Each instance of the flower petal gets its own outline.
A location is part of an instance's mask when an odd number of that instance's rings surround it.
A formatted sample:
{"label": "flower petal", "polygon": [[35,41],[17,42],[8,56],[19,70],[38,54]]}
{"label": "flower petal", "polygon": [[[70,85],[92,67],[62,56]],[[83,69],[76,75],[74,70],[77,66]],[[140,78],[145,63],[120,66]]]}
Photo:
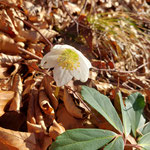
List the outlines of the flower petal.
{"label": "flower petal", "polygon": [[51,50],[52,51],[57,50],[61,50],[70,49],[75,51],[77,50],[73,47],[69,45],[66,44],[62,45],[58,44],[54,46]]}
{"label": "flower petal", "polygon": [[45,68],[50,68],[54,67],[57,63],[57,60],[58,56],[63,52],[60,50],[56,50],[58,51],[51,51],[49,52],[42,58],[41,63],[40,65]]}
{"label": "flower petal", "polygon": [[80,65],[76,70],[75,68],[72,72],[71,70],[71,73],[76,79],[81,81],[82,82],[86,82],[88,80],[89,74],[89,69],[91,65],[87,64],[87,61],[84,60],[80,57],[79,59]]}
{"label": "flower petal", "polygon": [[[76,52],[79,54],[80,59],[82,59],[85,63],[88,68],[91,68],[92,66],[90,61],[79,51]],[[80,60],[79,59],[79,61],[80,61]]]}
{"label": "flower petal", "polygon": [[56,84],[59,88],[59,86],[62,86],[68,83],[73,77],[68,70],[61,68],[63,67],[55,66],[54,70],[53,71],[54,79],[56,82]]}

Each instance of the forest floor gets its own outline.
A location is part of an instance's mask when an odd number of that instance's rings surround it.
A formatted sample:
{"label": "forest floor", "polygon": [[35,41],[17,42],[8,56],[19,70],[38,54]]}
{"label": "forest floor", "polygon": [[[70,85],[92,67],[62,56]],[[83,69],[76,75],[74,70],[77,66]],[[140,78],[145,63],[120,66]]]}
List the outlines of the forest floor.
{"label": "forest floor", "polygon": [[[107,3],[102,0],[72,0],[68,1],[60,0],[42,0],[0,0],[0,150],[39,150],[46,150],[55,141],[57,136],[69,129],[82,128],[97,128],[101,129],[114,130],[104,118],[99,116],[100,123],[93,118],[78,96],[80,95],[82,85],[94,88],[109,98],[119,114],[119,103],[116,98],[117,90],[121,91],[124,101],[131,93],[139,92],[144,96],[146,104],[144,110],[144,115],[147,123],[150,121],[150,12],[149,1],[128,0],[109,0]],[[70,88],[61,87],[58,95],[56,97],[55,92],[57,88],[53,76],[53,72],[40,67],[40,62],[43,56],[50,51],[52,47],[57,44],[67,44],[72,46],[79,50],[91,63],[94,68],[90,69],[90,74],[87,82],[83,83],[73,78],[66,86]]]}

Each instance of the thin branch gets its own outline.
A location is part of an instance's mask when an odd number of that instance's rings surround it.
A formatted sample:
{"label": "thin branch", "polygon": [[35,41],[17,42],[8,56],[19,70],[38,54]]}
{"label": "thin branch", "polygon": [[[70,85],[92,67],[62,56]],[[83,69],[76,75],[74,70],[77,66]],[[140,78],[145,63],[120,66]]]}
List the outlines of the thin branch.
{"label": "thin branch", "polygon": [[99,118],[93,113],[89,107],[77,93],[77,92],[72,89],[70,88],[72,87],[66,86],[67,88],[68,89],[72,91],[78,98],[82,104],[86,107],[89,112],[91,112],[91,113],[99,123],[101,122]]}
{"label": "thin branch", "polygon": [[133,70],[129,71],[120,70],[112,69],[99,69],[95,67],[92,67],[92,69],[99,71],[107,71],[121,73],[127,73],[127,74],[136,72],[137,71],[148,64],[150,63],[148,62],[145,63]]}
{"label": "thin branch", "polygon": [[37,59],[41,61],[42,58],[28,51],[24,49],[19,47],[18,50],[23,52]]}
{"label": "thin branch", "polygon": [[85,0],[84,4],[81,10],[79,15],[81,15],[85,8],[86,8],[87,4],[87,0]]}
{"label": "thin branch", "polygon": [[75,23],[77,26],[77,33],[79,33],[79,26],[81,26],[85,28],[90,29],[88,27],[82,24],[81,24],[75,19],[74,18],[67,9],[65,5],[64,0],[62,0],[62,5],[69,16]]}
{"label": "thin branch", "polygon": [[44,37],[42,33],[38,30],[38,28],[26,21],[16,16],[15,18],[19,19],[20,20],[30,27],[31,27],[41,35],[41,37],[45,40],[48,45],[50,45],[51,49],[53,46],[53,45],[48,39]]}

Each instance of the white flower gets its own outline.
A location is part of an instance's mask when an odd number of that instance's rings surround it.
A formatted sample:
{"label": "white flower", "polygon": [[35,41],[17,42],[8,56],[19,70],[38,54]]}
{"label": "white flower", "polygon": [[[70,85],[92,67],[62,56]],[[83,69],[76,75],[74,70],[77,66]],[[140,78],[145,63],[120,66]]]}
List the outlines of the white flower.
{"label": "white flower", "polygon": [[55,45],[51,50],[50,52],[45,55],[41,61],[41,66],[45,68],[54,68],[53,73],[55,82],[56,81],[56,86],[62,86],[69,82],[73,77],[74,77],[82,82],[86,82],[89,76],[89,68],[91,68],[92,67],[90,61],[79,51],[73,47],[69,45]]}

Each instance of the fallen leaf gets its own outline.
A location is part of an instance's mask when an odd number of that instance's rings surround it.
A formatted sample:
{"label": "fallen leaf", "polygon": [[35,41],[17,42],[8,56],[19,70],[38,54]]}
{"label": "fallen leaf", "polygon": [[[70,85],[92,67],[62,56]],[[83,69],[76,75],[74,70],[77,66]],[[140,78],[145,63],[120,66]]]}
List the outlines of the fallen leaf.
{"label": "fallen leaf", "polygon": [[22,84],[21,78],[19,74],[16,74],[13,79],[13,84],[12,89],[15,93],[14,97],[11,102],[9,109],[9,111],[15,111],[19,112],[20,110],[22,98],[23,85]]}
{"label": "fallen leaf", "polygon": [[53,81],[51,77],[46,75],[43,80],[43,83],[45,91],[48,96],[50,100],[50,104],[53,106],[54,110],[56,110],[58,106],[58,101],[53,92],[53,91],[51,84],[52,80]]}
{"label": "fallen leaf", "polygon": [[44,87],[41,86],[39,90],[39,104],[44,113],[50,116],[52,120],[53,118],[54,120],[55,115],[54,117],[54,110],[50,104],[49,101],[49,99],[46,94],[44,90]]}
{"label": "fallen leaf", "polygon": [[18,48],[19,45],[15,43],[15,42],[12,38],[7,35],[8,36],[4,35],[6,34],[0,33],[0,51],[3,53],[11,55],[11,54],[14,55],[18,54],[19,53]]}
{"label": "fallen leaf", "polygon": [[63,133],[64,131],[65,133],[65,128],[60,124],[57,123],[56,120],[53,120],[53,122],[52,126],[50,126],[49,130],[49,134],[52,138],[52,139],[56,140],[56,137]]}
{"label": "fallen leaf", "polygon": [[6,144],[4,145],[10,150],[46,150],[48,146],[52,143],[52,141],[51,137],[47,136],[42,133],[37,134],[33,133],[22,132],[16,131],[11,130],[2,128],[0,126],[0,143]]}
{"label": "fallen leaf", "polygon": [[1,53],[0,54],[0,63],[7,63],[5,62],[10,63],[15,63],[19,61],[21,61],[22,58],[19,56],[5,55],[7,54]]}
{"label": "fallen leaf", "polygon": [[4,109],[6,105],[14,96],[14,91],[0,91],[0,116],[1,116],[5,113],[4,110]]}
{"label": "fallen leaf", "polygon": [[70,113],[68,114],[72,115],[74,117],[79,118],[83,118],[83,114],[81,109],[76,106],[74,102],[72,97],[71,96],[68,92],[66,88],[64,88],[64,95],[63,99],[66,110]]}
{"label": "fallen leaf", "polygon": [[62,125],[66,130],[69,129],[79,128],[83,128],[83,125],[84,119],[80,119],[74,118],[74,117],[70,115],[66,109],[63,104],[59,104],[58,110],[57,110],[56,114],[57,122],[62,124]]}
{"label": "fallen leaf", "polygon": [[8,35],[14,36],[18,34],[18,33],[15,28],[11,19],[7,13],[6,10],[3,9],[1,13],[0,14],[0,18],[1,22],[0,26],[0,30],[4,32],[10,34]]}
{"label": "fallen leaf", "polygon": [[[23,30],[19,32],[20,36],[24,37],[25,39],[30,41],[34,43],[37,43],[39,41],[45,41],[37,31],[28,30],[24,31],[26,30]],[[58,34],[56,31],[49,29],[50,30],[46,29],[39,29],[39,33],[40,31],[41,33],[45,38],[50,39],[54,37]]]}

